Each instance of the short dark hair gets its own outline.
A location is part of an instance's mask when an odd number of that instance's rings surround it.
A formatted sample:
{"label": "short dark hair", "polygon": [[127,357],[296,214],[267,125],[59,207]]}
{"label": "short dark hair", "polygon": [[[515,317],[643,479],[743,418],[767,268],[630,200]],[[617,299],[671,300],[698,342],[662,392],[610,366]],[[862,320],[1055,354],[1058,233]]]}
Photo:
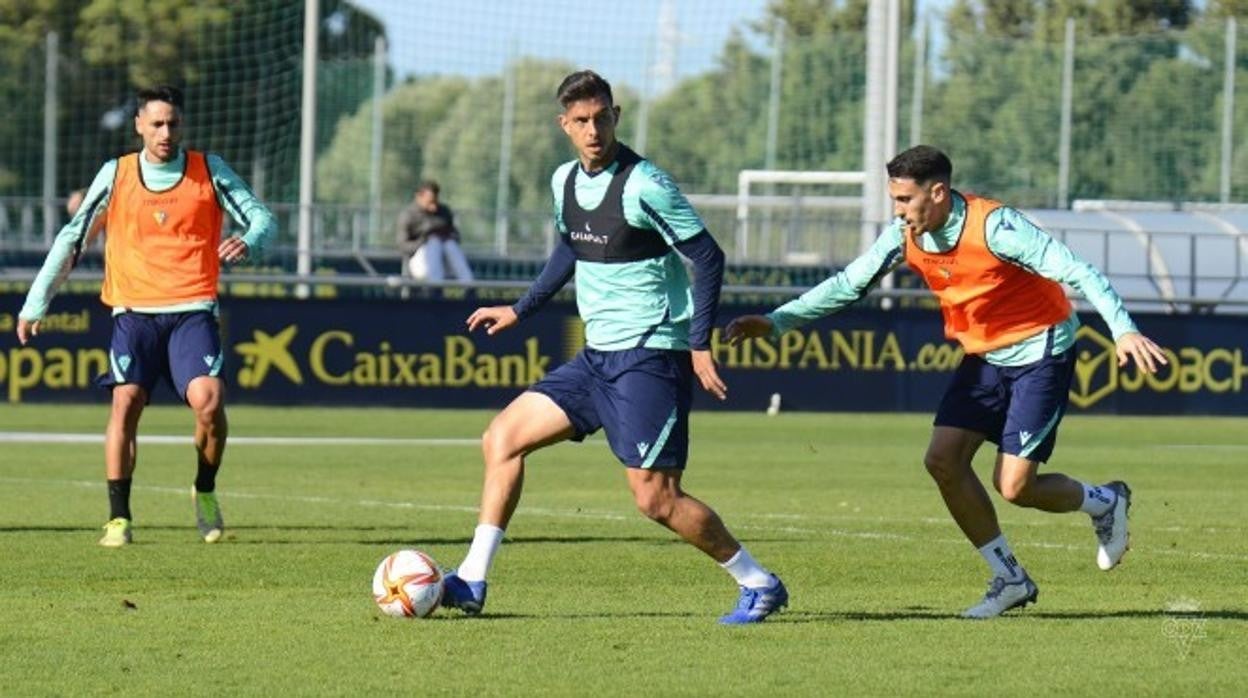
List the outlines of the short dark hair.
{"label": "short dark hair", "polygon": [[416,188],[416,193],[421,193],[427,191],[431,192],[435,195],[440,194],[440,186],[435,180],[427,179],[419,182]]}
{"label": "short dark hair", "polygon": [[912,179],[920,185],[936,180],[950,184],[953,168],[950,160],[940,149],[927,145],[917,145],[899,154],[887,163],[887,172],[890,178]]}
{"label": "short dark hair", "polygon": [[599,98],[604,98],[608,105],[614,106],[612,91],[610,85],[602,76],[591,70],[582,70],[573,73],[564,78],[558,88],[556,97],[562,108],[566,110],[568,106],[575,102],[588,99]]}
{"label": "short dark hair", "polygon": [[137,90],[135,97],[136,103],[136,113],[144,108],[149,101],[162,101],[170,104],[180,111],[183,107],[183,93],[179,88],[169,85],[158,85]]}

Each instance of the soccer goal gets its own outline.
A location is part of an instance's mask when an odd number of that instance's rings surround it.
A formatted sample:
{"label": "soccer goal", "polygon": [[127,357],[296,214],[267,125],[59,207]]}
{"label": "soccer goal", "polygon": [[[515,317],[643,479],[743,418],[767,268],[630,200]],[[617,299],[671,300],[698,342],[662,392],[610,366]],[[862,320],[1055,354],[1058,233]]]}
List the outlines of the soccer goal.
{"label": "soccer goal", "polygon": [[[866,174],[861,171],[817,171],[741,170],[738,176],[734,256],[737,261],[771,261],[789,264],[821,264],[842,256],[856,254],[862,207],[862,188]],[[768,185],[763,193],[754,193],[755,185]],[[809,193],[808,187],[826,187],[823,192]],[[787,187],[787,193],[775,193],[776,185]],[[853,188],[846,194],[845,187]]]}

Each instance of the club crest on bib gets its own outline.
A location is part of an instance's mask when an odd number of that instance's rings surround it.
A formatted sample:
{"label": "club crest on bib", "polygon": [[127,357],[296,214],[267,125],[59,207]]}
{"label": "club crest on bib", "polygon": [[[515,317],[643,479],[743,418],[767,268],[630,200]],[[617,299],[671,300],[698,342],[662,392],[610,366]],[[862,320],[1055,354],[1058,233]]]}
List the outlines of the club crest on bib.
{"label": "club crest on bib", "polygon": [[153,212],[153,216],[156,221],[158,225],[162,226],[166,221],[168,217],[167,213],[162,210],[157,210]]}

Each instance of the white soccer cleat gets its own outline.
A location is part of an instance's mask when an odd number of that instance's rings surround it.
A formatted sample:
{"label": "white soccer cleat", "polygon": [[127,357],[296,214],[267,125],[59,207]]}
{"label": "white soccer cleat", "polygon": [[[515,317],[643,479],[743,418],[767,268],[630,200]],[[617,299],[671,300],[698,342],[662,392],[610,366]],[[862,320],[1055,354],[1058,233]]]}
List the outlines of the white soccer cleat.
{"label": "white soccer cleat", "polygon": [[1116,501],[1104,515],[1092,517],[1092,521],[1099,544],[1097,554],[1097,564],[1100,569],[1106,571],[1113,569],[1120,561],[1129,547],[1128,517],[1130,508],[1131,490],[1124,481],[1114,481],[1103,486],[1116,494]]}
{"label": "white soccer cleat", "polygon": [[989,588],[982,601],[964,612],[961,617],[971,619],[987,619],[996,617],[1009,610],[1024,607],[1038,599],[1038,588],[1025,572],[1021,579],[1009,581],[999,576],[992,579],[989,584]]}

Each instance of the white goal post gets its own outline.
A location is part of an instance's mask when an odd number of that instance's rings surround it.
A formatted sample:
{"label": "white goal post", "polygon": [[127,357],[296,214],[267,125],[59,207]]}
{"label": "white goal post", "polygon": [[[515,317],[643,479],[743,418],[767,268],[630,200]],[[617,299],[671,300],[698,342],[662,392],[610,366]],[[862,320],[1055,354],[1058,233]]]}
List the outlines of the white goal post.
{"label": "white goal post", "polygon": [[[749,218],[751,199],[751,187],[755,184],[843,185],[863,185],[865,181],[865,173],[861,171],[796,171],[774,170],[748,170],[740,170],[738,175],[736,245],[736,252],[738,259],[746,259],[749,252],[750,239]],[[852,200],[846,197],[847,206],[860,206],[861,198],[855,196]]]}

